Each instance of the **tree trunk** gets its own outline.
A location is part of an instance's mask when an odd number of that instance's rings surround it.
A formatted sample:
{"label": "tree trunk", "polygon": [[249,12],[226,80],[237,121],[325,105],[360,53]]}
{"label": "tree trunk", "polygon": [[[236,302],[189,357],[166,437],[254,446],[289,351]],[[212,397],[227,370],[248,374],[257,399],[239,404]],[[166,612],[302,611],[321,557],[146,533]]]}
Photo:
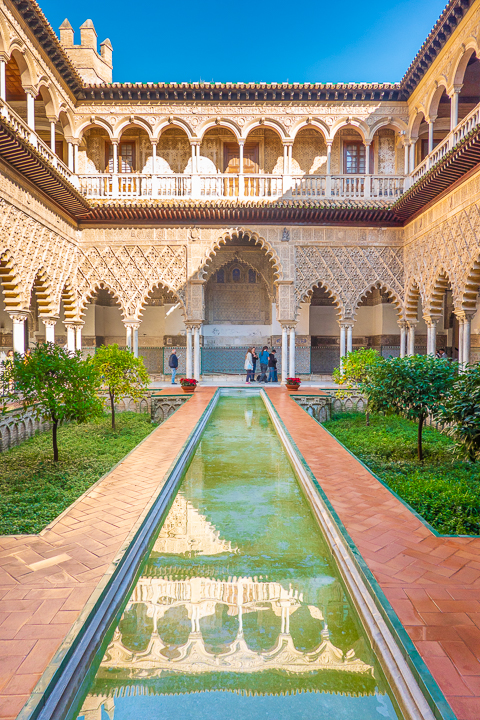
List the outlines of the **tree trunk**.
{"label": "tree trunk", "polygon": [[423,455],[422,436],[423,426],[425,417],[422,412],[419,417],[418,424],[418,441],[417,445],[418,453],[418,458],[421,463],[423,463]]}
{"label": "tree trunk", "polygon": [[53,452],[54,458],[54,462],[58,462],[59,458],[57,439],[58,420],[57,419],[53,419],[52,432]]}
{"label": "tree trunk", "polygon": [[109,392],[111,408],[111,418],[112,430],[116,431],[115,418],[115,413],[114,398],[114,394],[110,389]]}
{"label": "tree trunk", "polygon": [[366,426],[369,426],[370,424],[370,413],[367,407],[366,412]]}

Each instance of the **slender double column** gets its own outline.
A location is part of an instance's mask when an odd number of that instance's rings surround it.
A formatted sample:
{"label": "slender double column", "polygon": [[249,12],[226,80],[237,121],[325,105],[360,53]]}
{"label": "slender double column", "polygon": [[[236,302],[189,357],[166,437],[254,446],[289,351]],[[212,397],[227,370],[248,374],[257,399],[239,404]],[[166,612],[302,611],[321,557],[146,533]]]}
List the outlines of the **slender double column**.
{"label": "slender double column", "polygon": [[342,321],[339,323],[340,329],[340,368],[342,368],[345,356],[348,352],[352,352],[353,348],[353,323],[350,319],[350,321]]}
{"label": "slender double column", "polygon": [[468,313],[462,312],[457,314],[457,318],[459,325],[458,352],[458,363],[460,368],[464,369],[470,361],[471,331],[471,321],[475,313]]}
{"label": "slender double column", "polygon": [[186,378],[192,378],[193,358],[192,328],[192,325],[186,325]]}
{"label": "slender double column", "polygon": [[133,352],[134,356],[138,358],[138,332],[141,322],[134,322],[128,321],[124,323],[126,330],[126,345],[127,349]]}
{"label": "slender double column", "polygon": [[75,352],[76,347],[75,346],[75,340],[76,328],[74,323],[68,322],[70,323],[65,323],[67,334],[67,350],[70,352]]}
{"label": "slender double column", "polygon": [[281,378],[282,384],[285,384],[288,374],[288,340],[289,326],[282,324],[282,337],[281,360]]}
{"label": "slender double column", "polygon": [[296,333],[295,330],[295,325],[291,325],[289,329],[289,377],[296,377],[296,371],[295,366],[296,362],[296,358],[295,349],[296,351],[295,342]]}
{"label": "slender double column", "polygon": [[201,368],[201,361],[200,338],[200,333],[201,325],[197,324],[193,326],[194,338],[193,336],[194,373],[194,379],[198,381],[200,380]]}

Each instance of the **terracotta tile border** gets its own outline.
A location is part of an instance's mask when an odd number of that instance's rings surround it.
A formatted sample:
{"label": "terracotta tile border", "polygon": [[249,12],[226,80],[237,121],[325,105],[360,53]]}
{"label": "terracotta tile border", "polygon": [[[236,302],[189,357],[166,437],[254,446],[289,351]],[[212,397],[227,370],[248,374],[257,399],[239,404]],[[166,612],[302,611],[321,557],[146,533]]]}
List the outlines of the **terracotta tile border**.
{"label": "terracotta tile border", "polygon": [[308,465],[352,543],[352,547],[377,584],[379,597],[384,596],[410,638],[459,720],[477,720],[480,716],[480,615],[477,604],[480,600],[480,538],[468,536],[442,536],[437,533],[305,411],[281,388],[266,388],[267,393],[286,429]]}
{"label": "terracotta tile border", "polygon": [[171,416],[157,428],[38,535],[0,536],[0,720],[13,720],[28,700],[34,688],[69,632],[78,624],[79,615],[95,602],[102,587],[112,571],[111,562],[123,552],[162,489],[168,473],[215,393],[215,387],[200,388]]}

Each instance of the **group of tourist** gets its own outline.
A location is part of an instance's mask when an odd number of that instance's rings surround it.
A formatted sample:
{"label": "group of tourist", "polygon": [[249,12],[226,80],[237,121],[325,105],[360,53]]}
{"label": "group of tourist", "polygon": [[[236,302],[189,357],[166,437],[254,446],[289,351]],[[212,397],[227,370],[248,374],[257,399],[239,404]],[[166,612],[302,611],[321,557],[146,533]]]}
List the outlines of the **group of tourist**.
{"label": "group of tourist", "polygon": [[[276,351],[273,347],[269,353],[267,345],[263,347],[259,355],[257,355],[255,346],[247,349],[244,367],[246,371],[246,384],[251,384],[251,382],[255,382],[255,372],[257,363],[259,360],[260,368],[260,373],[256,380],[258,382],[278,382],[277,365]],[[267,368],[268,370],[268,379],[267,376]]]}

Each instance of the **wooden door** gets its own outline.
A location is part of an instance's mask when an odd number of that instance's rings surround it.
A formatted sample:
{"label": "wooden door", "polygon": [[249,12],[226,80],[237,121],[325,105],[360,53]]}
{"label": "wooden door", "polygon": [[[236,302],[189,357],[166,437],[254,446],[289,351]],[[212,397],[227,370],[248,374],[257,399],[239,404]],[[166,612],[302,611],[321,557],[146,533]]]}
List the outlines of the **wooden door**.
{"label": "wooden door", "polygon": [[[248,143],[244,145],[243,160],[243,170],[246,175],[259,173],[259,143]],[[224,161],[225,173],[238,175],[240,171],[240,164],[239,147],[237,143],[224,143]],[[238,180],[233,178],[231,179],[225,179],[225,193],[230,196],[234,195],[238,195]],[[245,194],[254,194],[252,185],[257,181],[252,180],[245,181]]]}

